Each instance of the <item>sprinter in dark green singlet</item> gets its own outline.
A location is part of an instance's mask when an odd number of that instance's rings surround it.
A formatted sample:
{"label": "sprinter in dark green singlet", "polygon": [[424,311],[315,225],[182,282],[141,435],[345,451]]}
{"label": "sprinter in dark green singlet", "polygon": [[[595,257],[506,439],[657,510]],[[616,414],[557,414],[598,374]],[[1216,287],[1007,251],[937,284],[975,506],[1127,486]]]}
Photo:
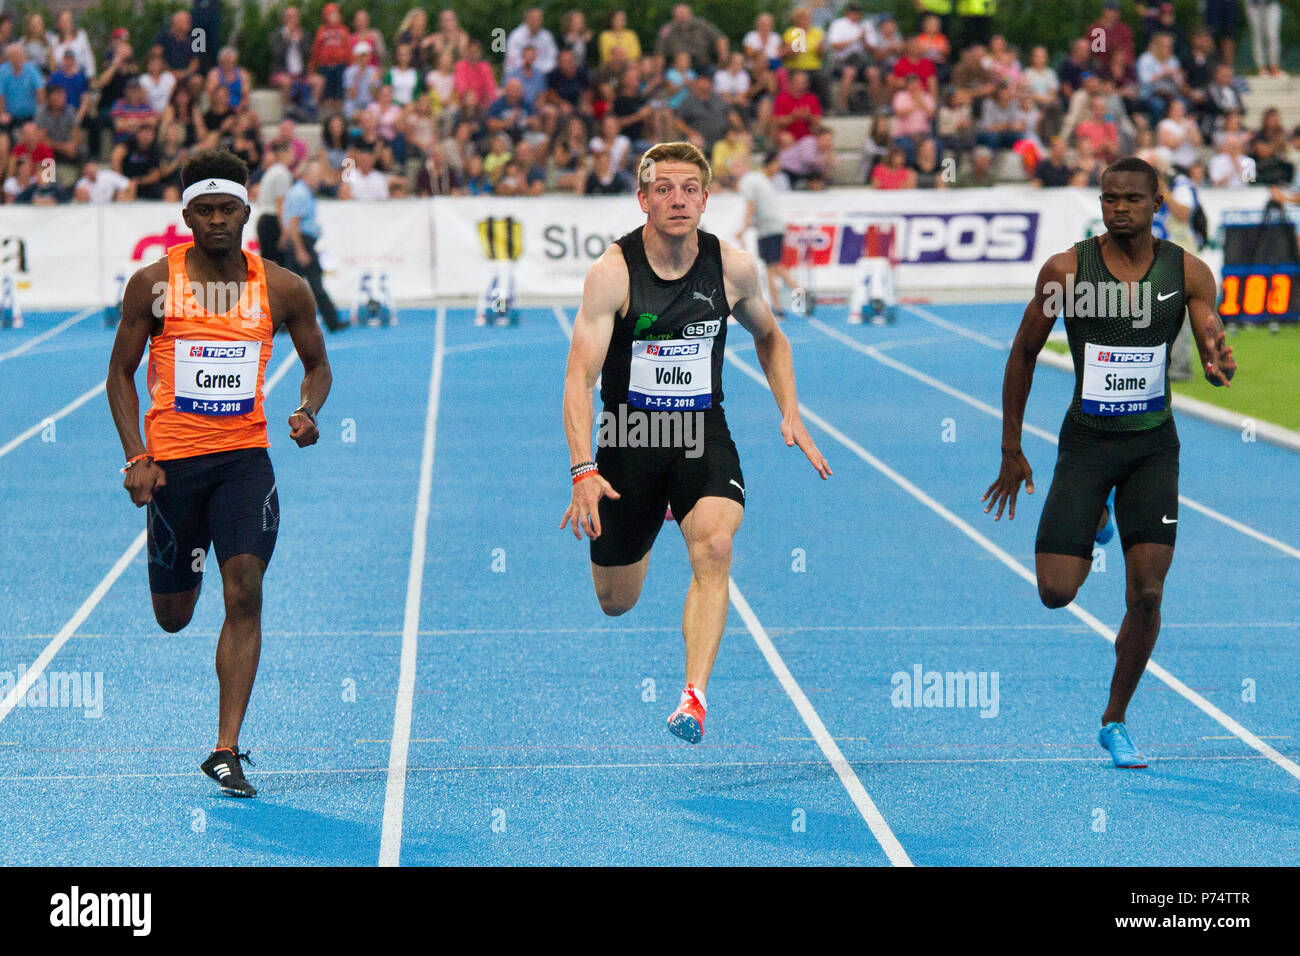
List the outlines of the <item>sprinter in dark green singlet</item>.
{"label": "sprinter in dark green singlet", "polygon": [[[782,415],[781,432],[787,446],[799,446],[823,479],[832,473],[800,419],[789,343],[765,303],[754,258],[698,228],[712,174],[704,155],[689,142],[659,143],[643,154],[638,171],[638,198],[647,223],[614,242],[589,270],[574,327],[564,390],[564,424],[571,457],[572,497],[560,528],[571,522],[574,536],[589,535],[592,578],[600,606],[607,615],[621,615],[637,604],[648,566],[649,552],[663,524],[668,503],[685,540],[693,573],[681,620],[686,649],[686,687],[668,725],[671,732],[693,744],[703,738],[705,692],[727,616],[731,543],[743,517],[746,489],[737,454],[723,414],[721,380],[729,315],[754,337],[755,351]],[[592,389],[600,375],[602,405],[595,458],[591,454],[593,426]]]}
{"label": "sprinter in dark green singlet", "polygon": [[1177,245],[1152,237],[1152,222],[1163,201],[1155,169],[1132,156],[1113,163],[1101,177],[1101,206],[1106,232],[1053,257],[1043,266],[1008,359],[1003,388],[1004,423],[1000,474],[984,495],[986,514],[996,503],[998,521],[1006,504],[1013,519],[1020,482],[1033,494],[1033,474],[1021,448],[1022,423],[1035,363],[1058,315],[1063,316],[1076,372],[1074,394],[1061,429],[1057,465],[1040,521],[1035,548],[1038,589],[1044,605],[1054,609],[1070,603],[1090,571],[1094,541],[1110,516],[1104,514],[1111,491],[1125,559],[1127,612],[1116,639],[1116,662],[1099,740],[1118,767],[1146,767],[1146,761],[1133,745],[1125,725],[1126,710],[1153,649],[1159,629],[1163,584],[1172,560],[1178,517],[1179,442],[1173,419],[1167,370],[1170,350],[1187,314],[1190,320],[1208,382],[1227,387],[1236,369],[1216,308],[1217,292],[1214,276],[1206,264]]}

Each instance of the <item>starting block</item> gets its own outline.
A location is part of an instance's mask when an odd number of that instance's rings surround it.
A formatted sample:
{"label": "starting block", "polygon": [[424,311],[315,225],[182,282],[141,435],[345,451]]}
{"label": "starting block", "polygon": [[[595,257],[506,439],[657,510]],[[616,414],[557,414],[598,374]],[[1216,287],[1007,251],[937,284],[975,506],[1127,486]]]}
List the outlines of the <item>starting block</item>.
{"label": "starting block", "polygon": [[899,260],[900,252],[895,224],[889,223],[868,224],[863,241],[862,255],[859,260],[857,276],[850,299],[848,321],[852,324],[861,324],[864,320],[864,312],[869,306],[873,324],[896,323],[898,302],[895,270]]}
{"label": "starting block", "polygon": [[362,320],[371,327],[389,326],[398,325],[398,313],[392,297],[387,273],[363,271],[360,276],[357,295],[354,299],[350,319],[352,325],[360,325]]}
{"label": "starting block", "polygon": [[19,329],[23,327],[23,317],[17,294],[17,278],[12,274],[7,272],[0,275],[0,328],[8,328]]}
{"label": "starting block", "polygon": [[126,278],[125,273],[119,273],[114,277],[115,285],[115,293],[111,301],[103,310],[103,322],[105,328],[115,328],[120,321]]}

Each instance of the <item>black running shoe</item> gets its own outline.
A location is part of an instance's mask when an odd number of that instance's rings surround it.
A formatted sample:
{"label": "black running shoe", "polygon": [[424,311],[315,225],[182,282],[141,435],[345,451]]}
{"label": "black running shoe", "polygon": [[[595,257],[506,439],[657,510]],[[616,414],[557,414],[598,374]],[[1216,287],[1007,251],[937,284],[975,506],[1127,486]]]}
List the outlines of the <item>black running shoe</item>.
{"label": "black running shoe", "polygon": [[228,795],[239,797],[256,797],[257,791],[245,778],[240,764],[241,760],[253,764],[250,755],[247,751],[240,753],[236,749],[222,748],[214,751],[200,767],[203,772],[219,784],[222,791]]}

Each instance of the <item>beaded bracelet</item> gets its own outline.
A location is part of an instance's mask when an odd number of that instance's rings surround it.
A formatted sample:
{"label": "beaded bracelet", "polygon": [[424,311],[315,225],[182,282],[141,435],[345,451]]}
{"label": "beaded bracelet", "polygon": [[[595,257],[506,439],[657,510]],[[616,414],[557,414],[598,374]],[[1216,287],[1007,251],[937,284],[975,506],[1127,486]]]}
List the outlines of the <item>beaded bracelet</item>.
{"label": "beaded bracelet", "polygon": [[141,461],[147,459],[151,461],[153,460],[152,455],[144,453],[129,459],[126,464],[121,470],[121,473],[125,474],[136,464]]}

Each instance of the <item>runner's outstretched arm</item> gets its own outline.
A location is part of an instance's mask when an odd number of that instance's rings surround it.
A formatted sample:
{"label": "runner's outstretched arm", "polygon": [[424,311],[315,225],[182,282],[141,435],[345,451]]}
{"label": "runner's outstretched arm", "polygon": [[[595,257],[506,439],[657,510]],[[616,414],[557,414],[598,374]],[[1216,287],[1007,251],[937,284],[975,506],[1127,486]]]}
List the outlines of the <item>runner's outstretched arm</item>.
{"label": "runner's outstretched arm", "polygon": [[1044,304],[1054,289],[1064,289],[1066,271],[1073,267],[1074,253],[1057,254],[1047,260],[1040,271],[1033,297],[1027,305],[1006,364],[1002,391],[1003,407],[1003,430],[1000,473],[980,500],[987,501],[986,514],[997,504],[996,520],[1000,520],[1004,507],[1009,504],[1009,520],[1013,520],[1021,481],[1025,481],[1026,493],[1034,493],[1032,470],[1021,448],[1023,420],[1038,355],[1044,346],[1055,322],[1055,314],[1050,314]]}
{"label": "runner's outstretched arm", "polygon": [[318,441],[319,433],[315,419],[325,402],[332,386],[332,372],[327,355],[323,336],[316,318],[316,304],[309,285],[302,277],[284,268],[267,264],[268,273],[273,271],[284,317],[283,321],[304,369],[304,374],[300,389],[300,409],[309,410],[310,416],[297,410],[289,416],[290,436],[300,448],[308,446]]}
{"label": "runner's outstretched arm", "polygon": [[[592,460],[591,438],[593,422],[592,392],[603,365],[613,331],[615,315],[629,292],[628,272],[619,247],[612,244],[590,269],[585,279],[582,300],[574,322],[572,339],[566,367],[563,401],[563,420],[572,467]],[[572,485],[572,498],[560,524],[562,530],[571,519],[573,534],[580,540],[584,530],[593,539],[600,536],[599,500],[606,496],[616,499],[622,496],[598,473],[593,473]]]}
{"label": "runner's outstretched arm", "polygon": [[1226,346],[1226,332],[1217,311],[1217,287],[1212,271],[1199,257],[1185,252],[1185,282],[1188,316],[1201,359],[1206,380],[1216,387],[1228,387],[1237,367],[1230,346]]}
{"label": "runner's outstretched arm", "polygon": [[[140,431],[139,399],[135,384],[135,376],[155,323],[155,302],[161,308],[162,302],[155,293],[155,283],[166,285],[166,262],[149,265],[133,274],[125,287],[120,319],[111,353],[106,384],[106,393],[112,416],[128,461],[146,453],[146,446]],[[165,485],[165,472],[149,458],[128,467],[123,484],[137,507],[149,504],[154,488]]]}
{"label": "runner's outstretched arm", "polygon": [[797,396],[791,347],[763,298],[757,265],[753,257],[722,242],[726,293],[736,319],[754,338],[756,353],[782,416],[781,431],[787,447],[799,446],[823,480],[834,474],[802,422]]}

